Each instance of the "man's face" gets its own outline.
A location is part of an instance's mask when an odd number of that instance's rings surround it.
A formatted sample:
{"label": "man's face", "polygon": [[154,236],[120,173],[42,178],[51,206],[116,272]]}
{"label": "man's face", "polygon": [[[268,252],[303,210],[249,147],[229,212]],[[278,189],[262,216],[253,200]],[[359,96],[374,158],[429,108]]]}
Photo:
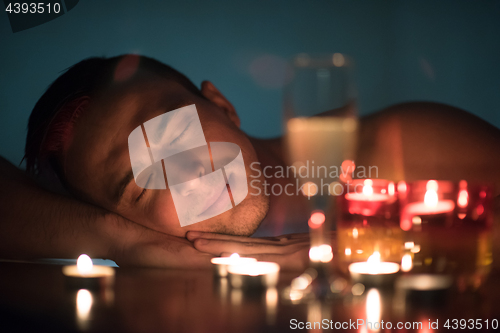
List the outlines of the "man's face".
{"label": "man's face", "polygon": [[[250,165],[258,160],[255,151],[247,136],[239,129],[237,117],[221,95],[206,94],[208,99],[194,94],[175,81],[167,79],[140,69],[133,78],[124,83],[116,83],[105,89],[91,101],[89,107],[78,120],[73,139],[62,161],[66,179],[69,185],[86,200],[121,215],[126,218],[155,230],[183,237],[188,230],[208,231],[228,234],[249,235],[254,232],[267,212],[269,200],[264,195],[258,196],[249,193],[240,204],[221,214],[189,226],[181,227],[172,196],[173,189],[159,190],[147,189],[137,186],[132,173],[128,144],[128,136],[136,128],[152,118],[187,105],[195,105],[207,142],[231,142],[240,147],[245,165],[247,180],[251,175],[256,176]],[[226,185],[216,186],[208,181],[190,182],[193,188],[183,189],[182,198],[192,205],[194,214],[212,216],[210,211],[219,211],[226,203],[220,197]],[[177,143],[190,131],[184,128],[187,123],[177,116],[179,123],[169,127],[173,129],[172,133],[166,133],[167,137],[172,137],[172,142]],[[199,161],[195,155],[188,164],[190,168],[178,171],[200,174],[208,173],[205,161]],[[229,167],[227,178],[237,177],[238,168],[233,168],[234,172]]]}

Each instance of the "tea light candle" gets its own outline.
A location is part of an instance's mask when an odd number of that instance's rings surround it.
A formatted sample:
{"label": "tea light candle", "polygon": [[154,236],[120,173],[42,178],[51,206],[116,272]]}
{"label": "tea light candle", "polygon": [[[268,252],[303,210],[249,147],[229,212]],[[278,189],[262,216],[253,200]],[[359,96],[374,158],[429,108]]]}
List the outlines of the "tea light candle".
{"label": "tea light candle", "polygon": [[112,282],[115,274],[114,269],[111,267],[99,265],[93,265],[91,258],[87,255],[83,254],[79,256],[76,265],[64,266],[62,270],[67,280],[71,285],[79,288],[84,287],[90,287],[88,288],[104,286]]}
{"label": "tea light candle", "polygon": [[240,257],[237,253],[233,253],[230,257],[221,257],[211,258],[211,262],[214,268],[214,274],[218,277],[226,277],[228,274],[228,267],[231,265],[246,265],[258,261],[254,258]]}
{"label": "tea light candle", "polygon": [[407,204],[402,210],[401,219],[401,228],[407,232],[412,226],[411,218],[415,216],[420,215],[433,215],[449,213],[453,211],[455,207],[455,204],[453,200],[439,200],[437,191],[438,189],[438,183],[432,180],[427,182],[426,191],[423,202],[416,202]]}
{"label": "tea light candle", "polygon": [[368,259],[366,262],[357,262],[350,264],[348,268],[353,280],[370,285],[378,285],[386,283],[393,280],[396,274],[400,269],[400,265],[392,262],[381,262],[379,251],[375,251]]}
{"label": "tea light candle", "polygon": [[395,201],[395,197],[393,195],[381,193],[374,193],[373,188],[373,181],[370,179],[366,179],[363,184],[362,192],[356,192],[346,193],[345,198],[349,204],[349,213],[353,214],[357,214],[369,216],[374,215],[381,205],[387,202],[391,201]]}
{"label": "tea light candle", "polygon": [[280,267],[277,263],[271,262],[260,262],[256,261],[247,265],[232,265],[228,267],[229,278],[232,288],[240,288],[259,289],[276,287],[278,282]]}

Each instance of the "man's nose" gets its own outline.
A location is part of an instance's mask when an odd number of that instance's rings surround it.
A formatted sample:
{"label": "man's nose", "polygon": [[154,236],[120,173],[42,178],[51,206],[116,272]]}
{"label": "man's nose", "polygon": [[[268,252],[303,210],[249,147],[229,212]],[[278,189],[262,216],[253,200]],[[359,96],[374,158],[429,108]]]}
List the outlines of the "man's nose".
{"label": "man's nose", "polygon": [[185,179],[189,179],[189,180],[180,184],[179,193],[183,196],[187,196],[197,190],[201,184],[201,178],[206,174],[206,170],[203,164],[198,162],[194,162],[182,170],[184,174]]}

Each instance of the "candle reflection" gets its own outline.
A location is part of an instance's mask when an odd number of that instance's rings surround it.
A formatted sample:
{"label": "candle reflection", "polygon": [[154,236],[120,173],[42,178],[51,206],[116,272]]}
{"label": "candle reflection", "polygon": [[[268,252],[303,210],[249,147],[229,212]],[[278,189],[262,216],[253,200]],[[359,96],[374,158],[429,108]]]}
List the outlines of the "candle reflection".
{"label": "candle reflection", "polygon": [[376,332],[380,331],[381,311],[382,306],[381,301],[381,297],[379,291],[376,289],[372,289],[367,293],[366,304],[366,325],[369,331]]}
{"label": "candle reflection", "polygon": [[92,306],[93,302],[93,298],[91,293],[86,289],[80,289],[77,293],[76,299],[77,311],[77,324],[80,330],[86,330],[89,325],[90,313]]}
{"label": "candle reflection", "polygon": [[274,325],[276,321],[277,310],[278,302],[278,292],[276,288],[269,288],[266,292],[266,320],[268,325]]}

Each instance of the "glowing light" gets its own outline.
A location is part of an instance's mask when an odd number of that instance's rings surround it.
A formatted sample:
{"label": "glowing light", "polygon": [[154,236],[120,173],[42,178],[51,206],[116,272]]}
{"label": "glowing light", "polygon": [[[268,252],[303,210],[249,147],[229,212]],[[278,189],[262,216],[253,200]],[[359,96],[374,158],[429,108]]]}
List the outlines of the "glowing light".
{"label": "glowing light", "polygon": [[457,203],[460,208],[466,208],[468,204],[468,194],[467,190],[460,190],[458,198]]}
{"label": "glowing light", "polygon": [[365,290],[365,286],[364,285],[360,283],[357,283],[353,285],[351,289],[352,294],[356,296],[359,296],[363,294]]}
{"label": "glowing light", "polygon": [[354,228],[352,234],[354,239],[357,239],[358,237],[358,229],[356,228]]}
{"label": "glowing light", "polygon": [[307,288],[309,286],[310,282],[304,277],[300,276],[292,280],[291,287],[294,289],[299,290],[303,290]]}
{"label": "glowing light", "polygon": [[326,244],[323,244],[319,246],[314,246],[310,248],[309,255],[310,260],[314,262],[318,262],[320,261],[324,263],[329,262],[333,259],[333,254],[331,246]]}
{"label": "glowing light", "polygon": [[367,262],[371,265],[374,265],[380,263],[381,261],[381,256],[379,252],[377,251],[376,251],[368,258]]}
{"label": "glowing light", "polygon": [[414,246],[415,245],[414,242],[405,242],[404,246],[406,250],[407,249],[412,249]]}
{"label": "glowing light", "polygon": [[332,292],[337,293],[341,292],[345,289],[347,285],[347,281],[343,278],[336,278],[332,283],[330,287]]}
{"label": "glowing light", "polygon": [[[333,196],[338,196],[342,194],[344,190],[343,187],[343,186],[340,182],[336,181],[333,181],[333,182],[329,184],[329,194]],[[340,187],[340,190],[337,190],[337,187]]]}
{"label": "glowing light", "polygon": [[266,317],[267,323],[271,325],[274,324],[276,317],[278,302],[278,292],[276,288],[268,288],[266,292]]}
{"label": "glowing light", "polygon": [[356,262],[349,265],[349,270],[351,274],[367,274],[371,275],[382,274],[393,274],[398,272],[400,268],[399,264],[391,262],[381,262],[381,256],[379,252],[375,251],[368,259],[366,262]]}
{"label": "glowing light", "polygon": [[346,248],[345,251],[345,255],[351,255],[351,248]]}
{"label": "glowing light", "polygon": [[315,225],[320,225],[324,223],[325,221],[325,215],[323,212],[317,211],[312,214],[310,218],[311,223]]}
{"label": "glowing light", "polygon": [[388,186],[388,194],[392,196],[395,194],[395,187],[394,182],[390,182]]}
{"label": "glowing light", "polygon": [[414,245],[414,247],[410,250],[412,253],[416,253],[420,252],[421,248],[420,245]]}
{"label": "glowing light", "polygon": [[412,219],[412,223],[416,225],[421,225],[422,221],[420,217],[418,216],[414,216]]}
{"label": "glowing light", "polygon": [[427,190],[424,197],[424,202],[427,207],[436,207],[438,203],[438,195],[436,191],[434,190]]}
{"label": "glowing light", "polygon": [[84,275],[88,274],[92,272],[93,264],[91,259],[88,255],[84,254],[83,254],[78,257],[77,262],[77,269],[80,274]]}
{"label": "glowing light", "polygon": [[297,301],[303,298],[303,292],[299,290],[294,289],[292,288],[289,293],[289,297],[291,301]]}
{"label": "glowing light", "polygon": [[373,181],[370,179],[368,179],[364,181],[363,191],[362,191],[364,195],[369,196],[373,195],[373,189],[372,184],[373,186]]}
{"label": "glowing light", "polygon": [[[379,323],[381,318],[381,310],[382,306],[381,301],[381,297],[379,291],[376,289],[370,289],[367,296],[366,301],[366,310],[367,322],[374,323]],[[370,331],[378,331],[381,329],[374,326]]]}
{"label": "glowing light", "polygon": [[426,189],[427,191],[431,190],[436,191],[438,190],[438,185],[437,181],[433,180],[429,180],[426,185]]}
{"label": "glowing light", "polygon": [[231,254],[229,258],[236,259],[236,258],[240,258],[240,255],[238,253],[235,253]]}
{"label": "glowing light", "polygon": [[302,190],[303,195],[310,197],[316,195],[318,191],[318,188],[316,184],[312,182],[307,182],[303,185]]}
{"label": "glowing light", "polygon": [[340,53],[334,53],[332,58],[332,62],[336,67],[340,67],[344,66],[345,62],[345,57]]}
{"label": "glowing light", "polygon": [[480,204],[480,205],[477,206],[476,211],[478,216],[481,216],[484,212],[484,206]]}
{"label": "glowing light", "polygon": [[93,298],[90,292],[86,289],[80,289],[77,293],[76,301],[77,309],[77,316],[79,321],[85,321],[89,319],[89,316],[90,312],[93,302]]}
{"label": "glowing light", "polygon": [[401,269],[403,272],[407,272],[411,270],[413,267],[413,263],[412,258],[410,254],[405,254],[402,258],[401,265]]}
{"label": "glowing light", "polygon": [[401,180],[398,184],[398,192],[402,193],[402,194],[406,193],[407,187],[406,182],[402,181]]}

